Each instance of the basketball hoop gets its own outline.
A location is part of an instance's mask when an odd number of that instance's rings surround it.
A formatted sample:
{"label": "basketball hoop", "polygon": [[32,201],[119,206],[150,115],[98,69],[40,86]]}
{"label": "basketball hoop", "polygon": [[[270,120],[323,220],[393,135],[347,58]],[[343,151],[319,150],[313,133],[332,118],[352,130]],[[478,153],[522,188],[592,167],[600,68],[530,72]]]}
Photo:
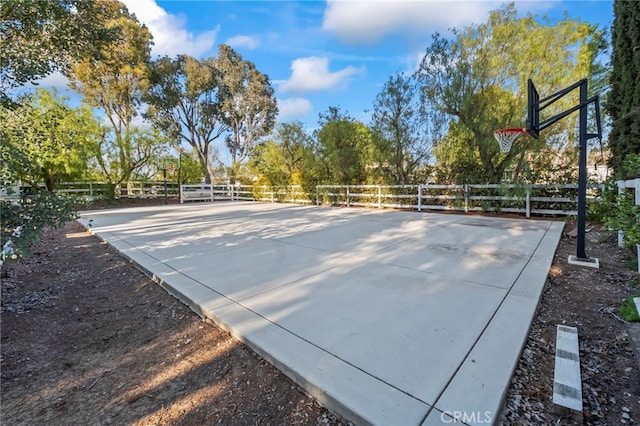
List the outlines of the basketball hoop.
{"label": "basketball hoop", "polygon": [[510,151],[512,145],[515,140],[520,134],[527,133],[526,129],[522,128],[507,128],[505,129],[501,129],[494,131],[494,136],[499,144],[500,150],[501,152],[506,153]]}
{"label": "basketball hoop", "polygon": [[167,169],[168,173],[172,174],[175,170],[175,166],[168,166]]}

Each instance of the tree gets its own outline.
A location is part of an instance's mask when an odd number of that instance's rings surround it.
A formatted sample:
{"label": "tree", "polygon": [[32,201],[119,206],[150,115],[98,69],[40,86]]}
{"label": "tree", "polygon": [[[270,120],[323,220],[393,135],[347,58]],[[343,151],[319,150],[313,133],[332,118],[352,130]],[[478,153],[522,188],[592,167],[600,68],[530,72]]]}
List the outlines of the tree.
{"label": "tree", "polygon": [[105,2],[93,0],[3,0],[0,4],[0,52],[0,102],[6,105],[10,100],[10,90],[39,79],[55,71],[66,73],[71,65],[84,57],[92,56],[101,49],[103,45],[117,38],[117,33],[104,26],[101,17]]}
{"label": "tree", "polygon": [[316,133],[317,143],[317,157],[322,167],[322,177],[327,183],[344,184],[361,184],[367,181],[367,165],[370,165],[371,153],[373,146],[372,141],[373,135],[370,129],[362,123],[357,121],[346,113],[341,112],[338,107],[330,107],[328,111],[319,115],[319,129]]}
{"label": "tree", "polygon": [[[509,127],[524,127],[527,79],[532,77],[541,93],[553,93],[587,76],[593,79],[601,78],[602,68],[597,66],[597,59],[604,46],[603,32],[594,26],[567,18],[554,25],[542,25],[531,15],[517,19],[515,7],[511,4],[491,13],[487,23],[454,31],[455,40],[448,40],[436,34],[421,63],[417,76],[420,82],[423,99],[452,120],[456,120],[471,133],[467,140],[469,149],[478,153],[478,166],[487,182],[496,183],[500,181],[506,169],[514,163],[525,161],[527,156],[537,151],[559,134],[567,134],[567,138],[555,139],[567,141],[563,149],[573,149],[576,136],[575,115],[563,120],[545,131],[545,137],[537,141],[524,138],[518,139],[508,154],[501,154],[493,137],[494,129]],[[567,96],[550,115],[577,104],[577,97]]]}
{"label": "tree", "polygon": [[260,175],[271,185],[275,186],[293,184],[300,184],[300,178],[302,171],[304,156],[304,150],[311,145],[311,137],[305,132],[301,122],[293,122],[291,123],[281,123],[277,125],[272,140],[261,143],[257,145],[252,155],[253,166]]}
{"label": "tree", "polygon": [[435,117],[421,108],[419,95],[414,78],[399,73],[390,77],[376,98],[372,118],[372,127],[376,137],[376,163],[389,171],[388,182],[395,184],[409,184],[416,169],[428,159],[430,155],[432,141],[438,122]]}
{"label": "tree", "polygon": [[193,150],[185,150],[180,152],[178,162],[178,181],[182,184],[194,184],[202,182],[204,177],[203,171],[199,160],[200,156]]}
{"label": "tree", "polygon": [[199,60],[183,55],[174,59],[162,58],[154,62],[151,67],[150,87],[145,97],[149,107],[145,115],[172,141],[175,148],[182,151],[179,144],[183,141],[190,145],[197,156],[206,183],[210,183],[217,152],[213,143],[230,128],[221,113],[221,101],[220,78],[215,67],[215,59]]}
{"label": "tree", "polygon": [[62,180],[70,180],[82,178],[88,168],[87,163],[92,147],[96,146],[98,125],[90,109],[85,106],[77,108],[69,108],[64,97],[59,97],[55,91],[51,92],[39,88],[34,93],[21,98],[17,107],[11,108],[0,107],[0,119],[3,124],[1,133],[3,166],[13,168],[6,175],[37,188],[40,183],[44,183],[48,191],[54,191],[56,182]]}
{"label": "tree", "polygon": [[[105,12],[105,26],[109,29],[114,30],[121,35],[118,39],[103,47],[95,57],[85,57],[71,68],[71,86],[83,95],[85,103],[104,110],[106,119],[110,125],[107,129],[112,140],[106,134],[100,147],[109,147],[113,149],[118,163],[117,167],[108,167],[103,163],[101,167],[110,184],[118,185],[129,180],[136,167],[140,166],[134,154],[139,150],[135,143],[141,139],[134,138],[133,119],[138,115],[142,94],[146,90],[148,82],[148,65],[150,54],[151,35],[147,28],[139,23],[122,4],[114,0],[103,0],[102,4]],[[99,160],[105,156],[106,152],[96,154]]]}
{"label": "tree", "polygon": [[156,129],[140,127],[130,127],[127,136],[129,144],[125,162],[122,161],[122,150],[113,134],[107,126],[101,126],[101,135],[91,154],[102,177],[110,184],[112,188],[133,179],[146,179],[149,175],[153,175],[161,165],[159,162],[161,157],[166,154],[167,141]]}
{"label": "tree", "polygon": [[612,70],[610,78],[611,89],[607,101],[607,107],[612,120],[611,131],[609,137],[609,147],[611,151],[610,165],[619,177],[623,179],[638,177],[637,175],[629,174],[626,168],[622,167],[625,159],[629,154],[640,154],[640,9],[637,2],[614,0],[614,19],[612,31]]}
{"label": "tree", "polygon": [[248,157],[258,140],[268,135],[272,130],[278,110],[274,92],[267,75],[258,71],[253,63],[245,60],[229,46],[221,43],[216,63],[216,68],[221,76],[220,89],[224,92],[221,98],[221,113],[229,127],[230,133],[225,140],[231,155],[233,177],[236,173],[241,163]]}
{"label": "tree", "polygon": [[469,130],[457,120],[453,120],[449,127],[449,131],[446,137],[436,143],[433,152],[437,163],[435,179],[437,183],[446,184],[459,184],[476,183],[482,181],[484,175],[478,166],[479,160],[477,151],[468,148],[472,143],[473,136]]}

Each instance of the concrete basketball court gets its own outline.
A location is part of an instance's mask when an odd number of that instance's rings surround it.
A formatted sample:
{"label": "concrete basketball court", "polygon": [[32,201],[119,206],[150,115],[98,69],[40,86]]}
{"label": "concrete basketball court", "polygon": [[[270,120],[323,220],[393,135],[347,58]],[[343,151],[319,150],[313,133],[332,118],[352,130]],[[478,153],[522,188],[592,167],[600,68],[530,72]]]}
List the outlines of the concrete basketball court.
{"label": "concrete basketball court", "polygon": [[563,222],[538,221],[369,209],[339,208],[244,202],[217,202],[84,212],[80,221],[138,265],[197,312],[219,324],[295,380],[323,404],[358,424],[403,425],[430,425],[455,423],[490,424],[498,421],[504,397],[524,343],[563,228]]}

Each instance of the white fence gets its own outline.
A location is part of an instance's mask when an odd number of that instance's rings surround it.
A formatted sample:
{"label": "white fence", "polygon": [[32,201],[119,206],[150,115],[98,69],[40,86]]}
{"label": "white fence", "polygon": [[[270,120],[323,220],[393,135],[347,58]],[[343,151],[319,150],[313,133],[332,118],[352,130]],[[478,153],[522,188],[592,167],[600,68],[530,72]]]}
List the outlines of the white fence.
{"label": "white fence", "polygon": [[[379,208],[396,208],[400,209],[481,212],[496,211],[530,215],[553,215],[576,216],[577,185],[460,185],[318,185],[314,190],[307,192],[300,186],[284,186],[278,187],[243,185],[181,185],[181,201],[248,200],[268,202],[287,202],[291,203],[342,206],[355,206]],[[596,198],[604,188],[602,185],[592,185],[590,198]]]}
{"label": "white fence", "polygon": [[[640,206],[640,177],[635,179],[627,180],[621,180],[616,182],[618,187],[618,193],[622,194],[628,189],[634,189],[634,201],[636,206]],[[623,245],[623,238],[624,236],[622,231],[618,231],[618,245],[622,247]],[[638,261],[638,272],[640,272],[640,245],[636,245],[636,249]],[[636,219],[640,221],[640,217]]]}
{"label": "white fence", "polygon": [[[173,197],[180,196],[181,202],[202,201],[237,200],[342,206],[357,206],[379,208],[411,209],[421,211],[433,210],[438,211],[495,212],[523,214],[527,216],[540,215],[577,216],[577,185],[491,185],[487,184],[447,185],[426,184],[418,185],[319,185],[306,190],[299,185],[274,187],[253,185],[209,184],[183,185],[167,182],[167,195]],[[59,184],[56,192],[88,200],[106,196],[109,190],[108,184],[101,182],[67,182]],[[164,182],[136,182],[127,183],[115,188],[114,195],[118,197],[164,197]],[[590,185],[589,198],[598,198],[604,189],[604,185]],[[621,188],[636,187],[638,180],[620,182]],[[636,190],[636,201],[640,191]]]}
{"label": "white fence", "polygon": [[[163,197],[165,193],[164,182],[150,181],[132,181],[119,185],[114,188],[114,196],[120,198],[148,198]],[[94,200],[101,197],[105,197],[109,191],[109,184],[102,182],[62,182],[56,184],[56,193],[81,198],[88,200]],[[167,195],[171,197],[179,195],[179,184],[167,181]]]}
{"label": "white fence", "polygon": [[[528,217],[532,215],[558,215],[573,216],[577,215],[576,205],[577,201],[577,185],[501,185],[493,184],[445,185],[425,184],[418,185],[383,186],[379,185],[356,185],[350,186],[322,185],[317,187],[316,204],[323,204],[385,208],[403,208],[419,210],[462,211],[466,212],[481,211],[486,212],[495,211],[524,214]],[[591,198],[597,197],[604,187],[595,184],[591,189]]]}
{"label": "white fence", "polygon": [[247,185],[215,184],[186,184],[180,186],[180,199],[181,203],[188,201],[204,201],[227,200],[238,200],[255,201],[256,199],[253,194],[253,186]]}

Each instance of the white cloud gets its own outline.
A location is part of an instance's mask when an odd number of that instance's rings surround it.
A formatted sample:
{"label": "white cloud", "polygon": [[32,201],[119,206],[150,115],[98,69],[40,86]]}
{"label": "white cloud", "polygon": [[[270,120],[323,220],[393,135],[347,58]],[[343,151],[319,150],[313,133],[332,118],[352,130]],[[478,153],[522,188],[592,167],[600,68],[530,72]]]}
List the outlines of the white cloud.
{"label": "white cloud", "polygon": [[302,98],[289,98],[287,99],[278,99],[277,101],[279,113],[278,114],[278,121],[284,122],[291,120],[305,118],[313,109],[312,105],[309,100]]}
{"label": "white cloud", "polygon": [[348,82],[350,78],[364,73],[364,69],[350,66],[338,71],[332,72],[329,71],[329,60],[325,57],[310,57],[295,59],[291,64],[292,76],[287,80],[280,84],[279,88],[284,92],[303,92],[329,89],[342,86]]}
{"label": "white cloud", "polygon": [[249,49],[254,49],[260,46],[260,41],[258,38],[249,36],[239,35],[226,40],[226,44],[234,48],[239,47],[245,47]]}
{"label": "white cloud", "polygon": [[169,14],[162,8],[156,4],[155,0],[122,0],[130,12],[134,13],[140,22],[144,23],[149,29],[153,36],[154,45],[152,49],[152,54],[174,56],[180,54],[187,54],[196,57],[203,55],[214,46],[219,27],[197,34],[187,31],[184,18]]}
{"label": "white cloud", "polygon": [[69,82],[68,78],[59,72],[54,72],[37,81],[37,86],[49,89],[50,88],[56,89],[59,93],[71,91],[69,87]]}
{"label": "white cloud", "polygon": [[411,31],[419,31],[423,33],[431,33],[435,31],[444,32],[451,28],[485,21],[489,11],[498,8],[502,2],[496,1],[482,1],[406,0],[399,1],[381,0],[377,1],[371,0],[328,0],[324,15],[322,29],[331,32],[344,41],[352,43],[372,43],[391,33]]}

